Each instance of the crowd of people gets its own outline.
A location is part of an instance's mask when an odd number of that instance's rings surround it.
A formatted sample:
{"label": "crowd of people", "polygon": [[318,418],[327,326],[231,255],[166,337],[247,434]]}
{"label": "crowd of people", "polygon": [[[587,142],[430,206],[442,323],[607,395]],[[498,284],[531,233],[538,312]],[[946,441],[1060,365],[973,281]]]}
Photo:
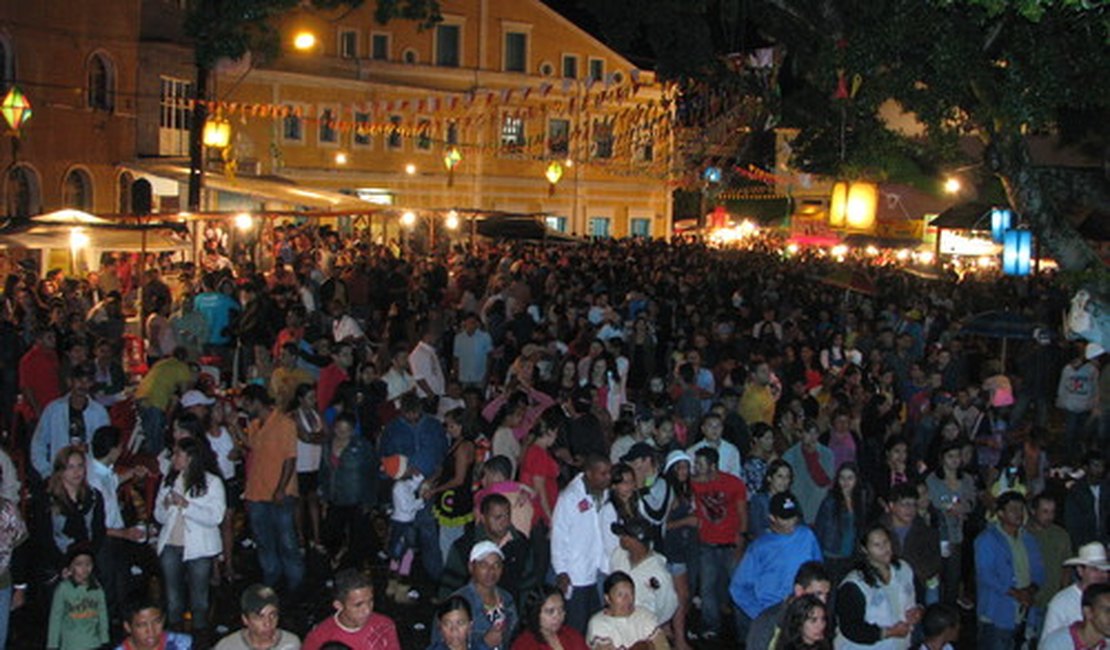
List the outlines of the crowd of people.
{"label": "crowd of people", "polygon": [[[46,630],[46,648],[369,648],[526,649],[766,648],[946,648],[965,640],[982,649],[1105,647],[1110,630],[1109,587],[1110,489],[1105,474],[1110,372],[1099,374],[1100,350],[1064,340],[1046,325],[1001,353],[996,339],[964,335],[967,317],[990,308],[1009,309],[1033,322],[1058,323],[1068,295],[1055,277],[928,279],[904,272],[892,259],[782,249],[768,239],[741,250],[715,250],[697,242],[630,240],[572,244],[478,243],[414,256],[324,227],[287,225],[269,229],[253,261],[228,255],[214,235],[195,264],[108,254],[98,270],[77,278],[27,265],[6,278],[0,311],[0,407],[5,435],[0,461],[0,647],[5,647],[10,611]],[[845,267],[872,279],[876,290],[851,290],[822,279]],[[239,603],[239,626],[212,605],[218,600]]]}

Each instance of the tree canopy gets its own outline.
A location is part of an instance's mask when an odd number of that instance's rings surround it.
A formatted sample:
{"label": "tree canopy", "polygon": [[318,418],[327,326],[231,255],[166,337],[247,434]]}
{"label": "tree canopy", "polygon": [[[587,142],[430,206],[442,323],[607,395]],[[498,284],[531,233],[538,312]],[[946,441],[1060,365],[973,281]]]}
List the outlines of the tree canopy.
{"label": "tree canopy", "polygon": [[[598,19],[606,38],[619,46],[638,47],[657,59],[659,72],[676,79],[707,78],[711,92],[734,86],[760,98],[761,113],[746,113],[752,131],[780,127],[799,129],[792,165],[829,175],[885,178],[913,172],[932,173],[967,156],[956,144],[971,135],[983,143],[981,160],[969,160],[1000,179],[1014,208],[1023,215],[1065,268],[1090,268],[1101,263],[1059,216],[1080,202],[1110,214],[1106,176],[1095,169],[1080,174],[1034,167],[1025,136],[1041,134],[1086,146],[1093,160],[1110,160],[1110,85],[1104,82],[1110,63],[1110,4],[1087,0],[577,0]],[[891,130],[879,114],[885,103],[913,115],[924,131],[910,135]],[[751,49],[772,42],[777,50],[772,82],[744,63]],[[677,33],[669,38],[657,39],[660,20]],[[676,44],[693,40],[700,44],[687,50]]]}

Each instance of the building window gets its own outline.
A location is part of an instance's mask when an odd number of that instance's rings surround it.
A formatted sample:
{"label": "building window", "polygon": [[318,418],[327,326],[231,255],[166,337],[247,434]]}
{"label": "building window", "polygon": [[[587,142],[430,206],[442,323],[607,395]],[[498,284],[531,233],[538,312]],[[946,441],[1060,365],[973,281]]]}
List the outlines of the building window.
{"label": "building window", "polygon": [[319,130],[318,135],[319,143],[324,144],[334,144],[338,143],[338,138],[337,121],[338,117],[337,112],[334,108],[321,108],[319,112]]}
{"label": "building window", "polygon": [[588,225],[588,235],[592,237],[607,238],[611,236],[610,225],[610,219],[607,217],[590,217]]}
{"label": "building window", "polygon": [[282,127],[282,137],[285,142],[303,143],[304,139],[304,133],[303,110],[299,107],[288,104],[285,108],[289,113],[283,118]]}
{"label": "building window", "polygon": [[568,119],[551,119],[548,123],[547,143],[548,147],[548,153],[557,156],[564,156],[568,154],[569,150],[570,122]]}
{"label": "building window", "polygon": [[187,105],[193,94],[193,84],[188,81],[164,76],[161,77],[159,139],[159,154],[167,156],[182,156],[188,154],[188,140],[194,112]]}
{"label": "building window", "polygon": [[117,207],[120,214],[130,214],[132,211],[132,203],[131,199],[132,187],[135,180],[133,175],[129,172],[124,172],[119,175],[117,191],[118,197]]}
{"label": "building window", "polygon": [[547,227],[558,232],[565,233],[567,226],[567,218],[563,216],[558,216],[550,215],[545,217],[545,220]]}
{"label": "building window", "polygon": [[562,60],[562,77],[569,79],[577,79],[579,75],[579,59],[577,55],[563,55]]}
{"label": "building window", "polygon": [[654,161],[654,137],[650,127],[640,127],[635,129],[633,136],[633,157],[634,161],[644,163]]}
{"label": "building window", "polygon": [[358,57],[358,31],[351,29],[340,29],[338,41],[338,52],[340,57],[349,59]]}
{"label": "building window", "polygon": [[0,94],[6,93],[10,85],[14,78],[14,60],[13,53],[10,42],[2,35],[0,35]]}
{"label": "building window", "polygon": [[632,218],[630,222],[630,233],[632,237],[649,238],[651,235],[651,220],[647,218]]}
{"label": "building window", "polygon": [[416,149],[420,151],[427,151],[431,150],[432,144],[432,127],[431,120],[427,118],[420,118],[417,123],[417,132]]}
{"label": "building window", "polygon": [[390,35],[386,33],[371,33],[371,59],[376,60],[385,61],[389,60],[390,46]]}
{"label": "building window", "polygon": [[604,78],[605,63],[603,59],[591,58],[589,61],[589,79],[593,81],[602,81]]}
{"label": "building window", "polygon": [[528,34],[521,32],[506,32],[505,37],[504,70],[508,72],[525,72],[527,68],[527,46]]}
{"label": "building window", "polygon": [[441,24],[436,26],[435,43],[436,50],[435,55],[435,65],[445,67],[460,67],[460,49],[461,25]]}
{"label": "building window", "polygon": [[370,132],[371,114],[364,112],[355,112],[354,117],[355,127],[353,133],[353,143],[357,146],[370,146],[372,142]]}
{"label": "building window", "polygon": [[609,122],[601,120],[596,120],[593,124],[593,149],[594,157],[598,159],[610,159],[613,155],[613,131],[612,126]]}
{"label": "building window", "polygon": [[6,214],[11,217],[20,218],[27,218],[39,213],[41,209],[41,196],[37,174],[29,167],[22,165],[14,168],[8,173],[5,194],[7,199]]}
{"label": "building window", "polygon": [[457,145],[459,141],[459,130],[457,122],[452,120],[447,123],[445,139],[447,145]]}
{"label": "building window", "polygon": [[87,172],[80,169],[73,169],[65,177],[63,188],[63,206],[69,208],[88,211],[92,209],[92,182]]}
{"label": "building window", "polygon": [[391,126],[388,137],[388,147],[393,150],[401,150],[403,143],[401,128],[403,118],[399,115],[392,115],[389,120]]}
{"label": "building window", "polygon": [[508,153],[521,153],[525,145],[525,131],[523,118],[509,114],[503,115],[501,126],[501,136],[500,141],[503,152]]}
{"label": "building window", "polygon": [[402,53],[402,61],[407,64],[414,64],[418,63],[419,59],[417,52],[411,48],[406,48]]}
{"label": "building window", "polygon": [[95,110],[111,111],[114,107],[114,68],[109,58],[104,53],[96,53],[90,59],[88,65],[88,79],[87,96],[88,106]]}

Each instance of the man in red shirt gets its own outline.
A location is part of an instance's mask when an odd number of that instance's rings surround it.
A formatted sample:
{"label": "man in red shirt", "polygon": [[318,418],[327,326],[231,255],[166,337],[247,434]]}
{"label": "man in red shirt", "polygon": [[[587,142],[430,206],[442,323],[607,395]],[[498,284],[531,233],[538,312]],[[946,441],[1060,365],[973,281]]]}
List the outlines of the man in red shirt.
{"label": "man in red shirt", "polygon": [[40,416],[45,406],[63,394],[60,371],[60,364],[56,348],[56,332],[51,328],[42,328],[36,334],[36,342],[22,357],[19,364],[19,386],[24,398],[32,409],[36,417]]}
{"label": "man in red shirt", "polygon": [[354,364],[354,351],[350,343],[339,342],[333,347],[332,354],[333,362],[322,369],[317,382],[317,408],[322,412],[331,406],[340,384],[350,379],[349,371]]}
{"label": "man in red shirt", "polygon": [[353,568],[339,571],[335,577],[335,595],[333,603],[336,613],[313,628],[305,639],[302,650],[319,650],[325,643],[338,642],[359,650],[400,650],[401,647],[394,622],[386,616],[373,612],[374,596],[372,584],[368,576]]}
{"label": "man in red shirt", "polygon": [[702,447],[695,452],[695,474],[692,486],[696,501],[696,511],[699,522],[700,551],[698,560],[700,581],[699,594],[702,601],[703,639],[712,640],[720,636],[721,606],[728,601],[729,578],[744,549],[744,534],[747,529],[747,491],[743,480],[718,470],[719,454],[713,447]]}

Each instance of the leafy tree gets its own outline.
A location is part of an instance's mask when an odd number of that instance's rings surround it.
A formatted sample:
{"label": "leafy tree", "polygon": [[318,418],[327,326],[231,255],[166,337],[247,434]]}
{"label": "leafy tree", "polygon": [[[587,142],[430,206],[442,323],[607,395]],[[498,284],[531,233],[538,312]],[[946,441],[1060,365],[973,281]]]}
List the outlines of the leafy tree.
{"label": "leafy tree", "polygon": [[[926,174],[960,157],[959,138],[972,135],[982,143],[981,164],[1001,181],[1010,202],[1065,270],[1095,270],[1105,279],[1105,266],[1062,216],[1081,209],[1110,213],[1110,192],[1104,171],[1039,167],[1032,163],[1026,135],[1045,134],[1071,142],[1088,143],[1096,159],[1110,160],[1110,85],[1104,81],[1110,66],[1110,4],[1090,0],[649,0],[578,0],[583,9],[591,9],[612,42],[639,45],[658,58],[659,71],[674,76],[695,75],[713,80],[713,88],[744,83],[761,98],[762,113],[746,127],[798,127],[794,164],[827,174],[883,176],[914,165]],[[782,50],[772,86],[750,85],[751,72],[737,73],[722,64],[725,56],[743,49],[753,33],[773,41]],[[892,132],[878,116],[878,107],[893,99],[925,126],[925,135],[911,138]],[[679,11],[684,21],[671,23],[677,35],[655,42],[660,16],[672,21]],[[681,52],[680,42],[699,38],[702,44]],[[721,21],[721,15],[741,20]]]}
{"label": "leafy tree", "polygon": [[[189,3],[185,19],[185,33],[192,39],[197,73],[195,87],[196,99],[206,100],[210,72],[221,59],[238,60],[250,53],[256,62],[272,59],[280,54],[280,36],[274,24],[277,17],[304,4],[303,0],[195,0]],[[395,19],[417,21],[423,26],[431,26],[442,19],[438,0],[373,0],[375,4],[375,19],[383,24]],[[199,210],[201,188],[199,171],[203,163],[202,131],[207,115],[205,106],[199,101],[195,105],[190,143],[191,168],[188,204],[190,211]],[[331,10],[361,6],[364,0],[310,0],[309,4],[316,9]]]}

